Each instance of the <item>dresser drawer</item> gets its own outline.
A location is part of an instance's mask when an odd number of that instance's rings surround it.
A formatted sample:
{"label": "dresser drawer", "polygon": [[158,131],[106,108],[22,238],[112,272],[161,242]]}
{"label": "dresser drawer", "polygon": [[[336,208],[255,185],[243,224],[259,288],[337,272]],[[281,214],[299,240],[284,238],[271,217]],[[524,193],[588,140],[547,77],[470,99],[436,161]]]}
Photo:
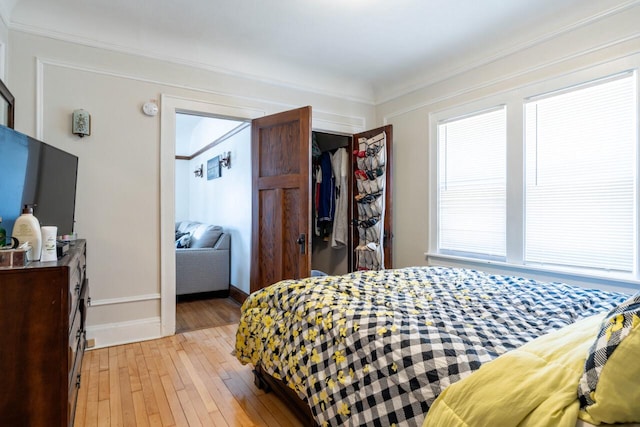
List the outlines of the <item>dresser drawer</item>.
{"label": "dresser drawer", "polygon": [[84,347],[80,347],[81,343],[83,346],[83,332],[81,328],[81,315],[78,313],[74,318],[74,320],[71,326],[68,339],[68,363],[69,383],[71,386],[74,373],[74,367],[78,364],[76,360],[79,352],[81,354]]}
{"label": "dresser drawer", "polygon": [[69,322],[70,330],[74,322],[74,318],[78,310],[78,304],[82,290],[82,286],[86,276],[85,254],[83,253],[74,259],[69,266],[70,270],[69,289]]}
{"label": "dresser drawer", "polygon": [[73,426],[74,422],[77,399],[80,386],[81,378],[80,372],[78,372],[74,383],[70,384],[68,401],[67,414],[67,420],[69,420],[69,426]]}
{"label": "dresser drawer", "polygon": [[79,306],[78,310],[81,316],[81,329],[86,330],[86,326],[87,312],[88,308],[90,305],[90,288],[89,279],[85,278],[82,288],[80,296]]}
{"label": "dresser drawer", "polygon": [[84,350],[86,346],[86,338],[84,330],[80,330],[80,334],[78,338],[78,345],[74,354],[73,370],[70,370],[69,382],[68,413],[68,420],[70,420],[69,426],[72,426],[75,416],[75,412],[78,394],[79,389],[81,385],[81,372],[82,362],[84,355]]}

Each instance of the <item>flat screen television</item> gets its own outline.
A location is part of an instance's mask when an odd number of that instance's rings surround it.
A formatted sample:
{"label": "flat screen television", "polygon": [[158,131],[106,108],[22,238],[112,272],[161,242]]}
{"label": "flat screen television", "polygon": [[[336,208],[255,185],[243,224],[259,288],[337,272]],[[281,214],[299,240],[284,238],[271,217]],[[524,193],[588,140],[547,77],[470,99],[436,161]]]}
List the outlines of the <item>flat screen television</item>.
{"label": "flat screen television", "polygon": [[12,236],[14,222],[21,213],[24,205],[33,205],[34,214],[42,226],[58,226],[58,235],[72,234],[74,230],[75,205],[78,161],[78,157],[0,124],[0,214],[7,236]]}

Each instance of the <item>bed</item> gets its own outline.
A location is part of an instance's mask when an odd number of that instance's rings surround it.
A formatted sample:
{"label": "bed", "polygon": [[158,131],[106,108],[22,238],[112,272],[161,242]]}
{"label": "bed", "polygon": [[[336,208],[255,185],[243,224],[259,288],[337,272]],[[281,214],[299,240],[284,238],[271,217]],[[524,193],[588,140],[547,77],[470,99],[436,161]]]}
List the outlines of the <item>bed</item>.
{"label": "bed", "polygon": [[431,406],[447,387],[469,377],[482,366],[537,338],[613,309],[628,299],[629,295],[580,288],[558,283],[542,283],[528,279],[495,275],[472,270],[437,267],[415,267],[401,269],[357,272],[341,276],[325,276],[279,282],[251,295],[244,303],[236,338],[235,355],[242,363],[255,365],[259,381],[284,390],[293,404],[303,402],[301,412],[312,417],[310,422],[322,426],[354,425],[389,426],[418,426],[423,423]]}

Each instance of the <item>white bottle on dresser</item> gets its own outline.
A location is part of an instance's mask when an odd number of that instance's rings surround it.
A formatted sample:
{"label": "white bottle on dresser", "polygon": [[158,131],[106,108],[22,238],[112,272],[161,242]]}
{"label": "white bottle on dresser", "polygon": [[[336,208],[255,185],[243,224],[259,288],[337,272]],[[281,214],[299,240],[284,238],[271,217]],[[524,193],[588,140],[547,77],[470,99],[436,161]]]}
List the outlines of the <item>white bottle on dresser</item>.
{"label": "white bottle on dresser", "polygon": [[28,258],[29,261],[39,261],[41,254],[41,247],[42,241],[40,224],[37,218],[33,214],[33,209],[31,205],[25,205],[20,216],[16,220],[13,229],[12,236],[18,239],[20,246],[26,242],[30,243],[31,249],[30,255]]}

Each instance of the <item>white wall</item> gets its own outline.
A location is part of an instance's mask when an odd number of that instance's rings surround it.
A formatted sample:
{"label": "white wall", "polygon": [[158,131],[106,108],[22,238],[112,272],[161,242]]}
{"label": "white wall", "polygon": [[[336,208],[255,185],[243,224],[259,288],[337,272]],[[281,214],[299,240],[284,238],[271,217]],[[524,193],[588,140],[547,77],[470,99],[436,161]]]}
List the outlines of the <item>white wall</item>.
{"label": "white wall", "polygon": [[[582,23],[562,33],[555,34],[528,46],[517,52],[471,69],[464,70],[421,89],[378,106],[377,110],[381,121],[394,126],[394,266],[426,265],[429,239],[429,196],[430,176],[429,172],[430,114],[456,106],[463,105],[496,94],[615,61],[621,61],[640,51],[640,6],[636,5],[623,11],[591,23]],[[476,265],[472,267],[490,269],[488,265],[480,266]],[[629,291],[622,283],[618,289]],[[584,282],[588,286],[598,286],[597,284]],[[555,278],[546,275],[547,280]]]}
{"label": "white wall", "polygon": [[190,199],[189,184],[194,175],[188,160],[175,160],[175,220],[176,222],[190,219]]}
{"label": "white wall", "polygon": [[0,9],[0,77],[5,83],[7,80],[6,70],[7,68],[7,47],[9,36],[9,31],[7,26],[5,22],[5,18]]}
{"label": "white wall", "polygon": [[[160,233],[161,215],[174,216],[174,212],[161,214],[161,115],[150,117],[141,112],[142,103],[151,100],[161,101],[162,95],[199,100],[228,107],[247,108],[267,114],[312,104],[314,127],[338,132],[375,126],[374,106],[283,86],[276,86],[177,64],[90,47],[14,30],[9,31],[9,85],[16,98],[16,129],[42,139],[79,157],[76,215],[78,235],[88,240],[88,259],[87,266],[93,304],[88,313],[88,331],[98,347],[156,337],[162,332],[160,286],[163,275]],[[81,107],[92,114],[92,135],[81,139],[70,133],[71,111]],[[172,154],[169,161],[175,164]]]}
{"label": "white wall", "polygon": [[[204,164],[204,178],[196,178],[192,172],[189,178],[189,194],[190,206],[189,211],[190,219],[198,221],[221,225],[231,236],[231,273],[230,281],[232,285],[249,294],[250,276],[251,232],[251,127],[246,128],[207,151],[191,160],[189,170],[195,170],[200,164]],[[221,155],[225,152],[231,152],[231,168],[221,168],[221,178],[207,180],[207,161],[216,156]]]}

